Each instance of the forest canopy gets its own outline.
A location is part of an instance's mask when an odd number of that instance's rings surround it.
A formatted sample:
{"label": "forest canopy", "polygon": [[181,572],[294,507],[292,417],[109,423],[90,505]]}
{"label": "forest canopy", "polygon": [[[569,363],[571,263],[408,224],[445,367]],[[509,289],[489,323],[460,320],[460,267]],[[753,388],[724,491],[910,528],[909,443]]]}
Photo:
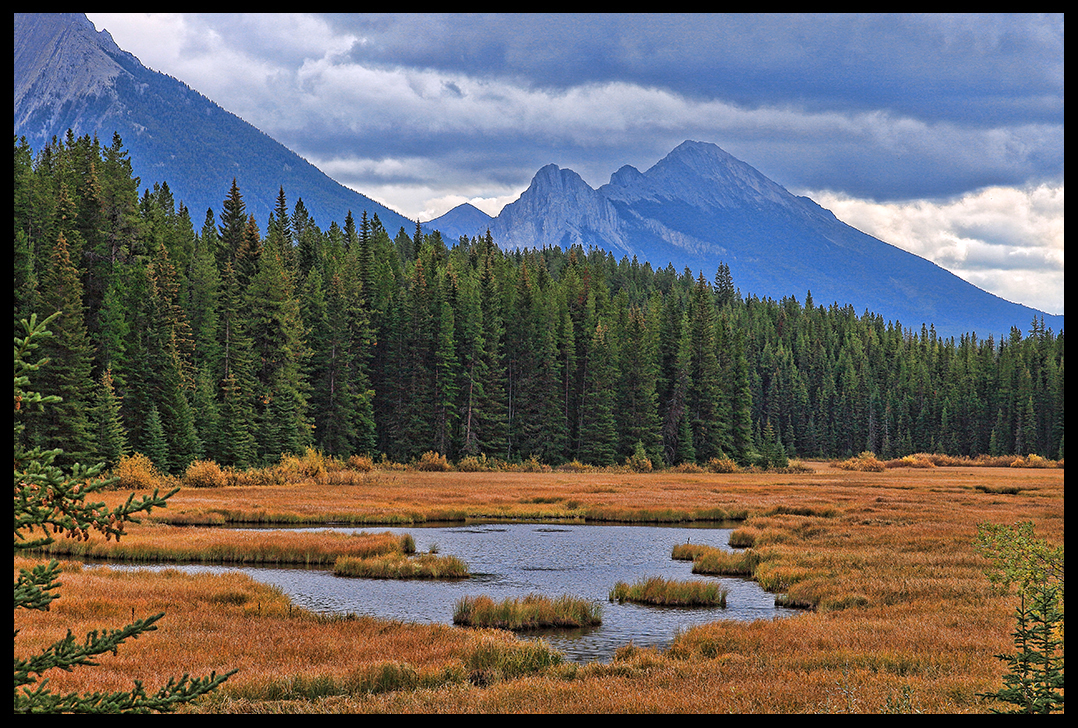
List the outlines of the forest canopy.
{"label": "forest canopy", "polygon": [[63,403],[26,419],[27,445],[63,448],[69,460],[116,462],[125,454],[140,451],[164,471],[179,473],[198,458],[238,467],[262,465],[312,446],[338,458],[363,453],[405,462],[431,450],[454,460],[469,456],[609,465],[641,452],[663,465],[728,458],[743,464],[765,463],[778,452],[799,457],[842,457],[869,450],[891,459],[915,452],[1063,456],[1063,337],[1033,320],[1028,331],[943,339],[927,324],[916,330],[840,304],[816,305],[810,292],[776,301],[741,293],[720,261],[712,278],[579,248],[501,250],[490,235],[445,242],[437,232],[389,230],[364,210],[320,230],[302,204],[280,188],[274,212],[262,224],[247,213],[239,186],[223,191],[220,210],[189,211],[162,180],[143,192],[119,136],[107,144],[70,134],[34,154],[24,140],[14,139],[15,321],[56,312],[38,387],[62,397]]}

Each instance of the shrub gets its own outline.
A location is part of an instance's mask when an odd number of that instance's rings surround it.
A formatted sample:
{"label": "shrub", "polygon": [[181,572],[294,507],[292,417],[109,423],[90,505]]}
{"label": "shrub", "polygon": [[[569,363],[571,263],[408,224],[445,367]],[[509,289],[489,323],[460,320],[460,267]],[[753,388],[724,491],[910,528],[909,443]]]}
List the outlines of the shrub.
{"label": "shrub", "polygon": [[415,469],[422,471],[439,472],[447,472],[452,470],[452,466],[444,455],[433,451],[428,451],[423,454],[415,464]]}
{"label": "shrub", "polygon": [[351,455],[347,461],[348,467],[354,470],[362,472],[371,472],[374,468],[374,463],[371,457],[367,455]]}
{"label": "shrub", "polygon": [[711,458],[708,462],[706,468],[709,472],[716,473],[735,473],[739,471],[738,463],[727,457]]}
{"label": "shrub", "polygon": [[634,451],[632,455],[626,459],[626,466],[635,472],[651,472],[653,468],[652,460],[648,456],[642,442],[638,441],[634,447]]}
{"label": "shrub", "polygon": [[505,469],[512,472],[526,472],[530,473],[547,472],[552,472],[551,466],[543,463],[535,456],[531,456],[526,460],[520,462],[507,465]]}
{"label": "shrub", "polygon": [[835,466],[844,470],[864,472],[883,472],[886,468],[885,463],[879,460],[873,452],[865,451],[856,456],[841,462],[835,463]]}
{"label": "shrub", "polygon": [[332,458],[325,456],[322,452],[312,448],[307,448],[303,456],[288,454],[282,456],[278,469],[283,476],[296,475],[309,477],[318,482],[322,481],[329,470],[333,468]]}
{"label": "shrub", "polygon": [[489,458],[485,453],[478,455],[468,455],[458,461],[456,469],[460,472],[481,472],[497,470],[499,467],[497,460],[493,458]]}
{"label": "shrub", "polygon": [[908,467],[911,468],[920,468],[924,469],[936,467],[933,461],[921,454],[915,455],[907,455],[899,459],[893,459],[886,462],[886,468],[892,468]]}
{"label": "shrub", "polygon": [[149,490],[160,486],[168,478],[160,473],[149,457],[137,452],[131,455],[126,455],[121,458],[115,469],[114,474],[118,479],[117,487],[122,489],[141,490]]}
{"label": "shrub", "polygon": [[191,463],[186,470],[181,482],[185,487],[205,488],[215,488],[224,487],[229,484],[229,474],[213,461],[198,460]]}
{"label": "shrub", "polygon": [[1020,457],[1016,459],[1011,463],[1011,467],[1040,468],[1049,468],[1054,467],[1054,462],[1035,454],[1029,454],[1024,458]]}

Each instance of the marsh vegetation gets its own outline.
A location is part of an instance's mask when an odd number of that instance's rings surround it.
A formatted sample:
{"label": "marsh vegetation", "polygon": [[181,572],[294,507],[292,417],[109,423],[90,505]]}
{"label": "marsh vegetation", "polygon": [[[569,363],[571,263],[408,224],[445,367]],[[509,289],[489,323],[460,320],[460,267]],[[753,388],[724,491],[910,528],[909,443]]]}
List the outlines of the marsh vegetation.
{"label": "marsh vegetation", "polygon": [[617,582],[609,594],[609,601],[632,602],[651,605],[687,607],[694,606],[726,606],[728,591],[716,582],[692,581],[673,581],[658,577],[649,577],[633,583]]}
{"label": "marsh vegetation", "polygon": [[[130,526],[125,542],[164,533],[181,545],[185,529],[165,524],[216,518],[225,523],[307,523],[416,524],[437,520],[538,518],[550,523],[587,523],[590,514],[639,518],[654,514],[692,524],[705,513],[736,514],[734,533],[745,548],[729,554],[740,572],[804,610],[793,618],[744,622],[717,619],[685,630],[661,649],[626,644],[610,662],[572,663],[546,643],[521,639],[506,631],[316,613],[297,607],[281,592],[242,575],[63,567],[63,599],[50,611],[17,616],[17,649],[27,653],[71,630],[88,631],[135,613],[167,612],[167,628],[140,638],[95,668],[57,675],[55,688],[92,691],[143,679],[149,687],[176,674],[240,669],[215,696],[189,709],[210,712],[885,712],[986,712],[1005,706],[990,696],[1000,688],[1006,667],[995,656],[1010,653],[1018,595],[1001,593],[984,573],[990,564],[974,544],[979,524],[1030,521],[1037,537],[1062,546],[1064,529],[1063,469],[955,465],[860,471],[813,463],[808,473],[521,473],[373,470],[357,475],[352,484],[315,480],[180,490],[158,520]],[[693,570],[714,552],[693,547]],[[298,540],[338,539],[313,533]],[[119,502],[127,493],[105,493]]]}
{"label": "marsh vegetation", "polygon": [[497,602],[485,595],[465,597],[458,601],[454,610],[453,623],[465,626],[492,627],[513,630],[529,630],[556,627],[582,627],[595,626],[602,623],[602,608],[592,601],[565,595],[553,598],[533,593],[520,598],[510,598]]}

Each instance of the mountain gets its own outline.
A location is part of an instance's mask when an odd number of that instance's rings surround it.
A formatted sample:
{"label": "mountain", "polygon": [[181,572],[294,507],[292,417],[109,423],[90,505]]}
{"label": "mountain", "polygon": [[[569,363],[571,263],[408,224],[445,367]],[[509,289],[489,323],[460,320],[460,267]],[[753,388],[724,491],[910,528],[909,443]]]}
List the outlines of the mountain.
{"label": "mountain", "polygon": [[[438,228],[431,228],[429,223],[422,223],[422,227],[429,229],[437,229],[442,232],[443,238],[450,245],[462,235],[469,237],[483,235],[490,226],[494,218],[469,203],[463,203],[438,218]],[[453,237],[445,237],[449,234]]]}
{"label": "mountain", "polygon": [[551,164],[539,170],[528,189],[495,218],[460,228],[455,210],[424,225],[450,238],[483,234],[489,228],[496,242],[506,247],[583,246],[609,250],[616,258],[635,256],[657,268],[691,269],[712,278],[720,262],[728,265],[735,284],[743,293],[776,299],[793,296],[802,301],[809,291],[816,303],[852,305],[858,314],[868,311],[912,329],[931,326],[944,337],[974,332],[980,337],[1008,335],[1013,325],[1025,331],[1036,316],[1055,331],[1063,331],[1063,316],[1050,315],[985,292],[933,263],[866,234],[846,224],[808,198],[795,196],[748,164],[710,143],[685,141],[644,173],[627,164],[613,174],[609,183],[594,190],[574,172]]}
{"label": "mountain", "polygon": [[391,237],[403,226],[411,235],[416,222],[332,180],[314,166],[245,121],[223,109],[178,80],[144,67],[136,57],[119,48],[105,29],[99,33],[83,14],[14,14],[14,134],[25,138],[36,152],[55,136],[62,139],[70,127],[76,136],[95,135],[107,146],[118,131],[144,188],[166,181],[175,199],[187,205],[195,225],[200,226],[208,207],[218,213],[235,177],[248,211],[263,228],[283,187],[290,206],[301,198],[310,216],[325,229],[333,220],[341,224],[350,210],[358,221],[362,210],[377,216]]}

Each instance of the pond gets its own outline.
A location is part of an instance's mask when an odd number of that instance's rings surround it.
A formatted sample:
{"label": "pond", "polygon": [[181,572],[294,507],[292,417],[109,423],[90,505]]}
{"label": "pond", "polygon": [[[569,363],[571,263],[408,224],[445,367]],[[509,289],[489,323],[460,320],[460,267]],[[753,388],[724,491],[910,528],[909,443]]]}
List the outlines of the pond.
{"label": "pond", "polygon": [[[363,529],[374,532],[410,533],[420,553],[435,547],[440,554],[458,556],[468,564],[473,578],[458,581],[384,580],[336,577],[328,570],[246,567],[181,567],[187,570],[241,570],[262,582],[280,587],[296,605],[318,613],[352,613],[402,621],[451,624],[455,604],[461,597],[484,594],[496,600],[537,592],[553,598],[565,594],[602,603],[602,626],[578,630],[548,630],[538,635],[575,662],[608,661],[616,649],[631,642],[638,646],[664,648],[683,628],[723,619],[744,620],[769,619],[795,614],[795,610],[774,606],[774,596],[749,579],[692,575],[690,562],[670,559],[673,546],[689,541],[728,549],[730,529],[536,523],[480,524]],[[693,579],[718,580],[729,592],[726,608],[673,608],[610,603],[608,594],[617,581],[633,582],[652,576],[681,580]]]}

